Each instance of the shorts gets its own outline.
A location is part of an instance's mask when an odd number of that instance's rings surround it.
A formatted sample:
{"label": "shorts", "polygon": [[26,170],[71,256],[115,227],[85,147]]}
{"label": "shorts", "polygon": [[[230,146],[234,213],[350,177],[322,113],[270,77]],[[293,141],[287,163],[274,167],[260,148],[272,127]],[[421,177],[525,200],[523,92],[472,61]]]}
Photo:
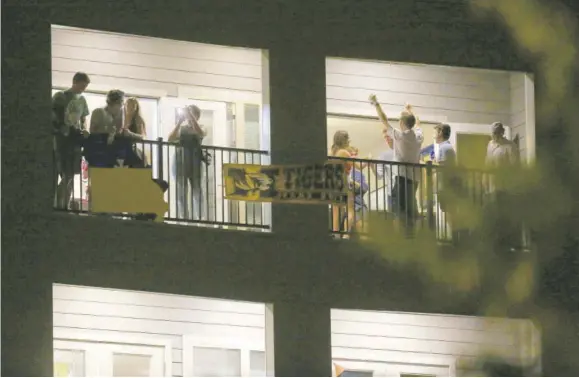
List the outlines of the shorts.
{"label": "shorts", "polygon": [[63,175],[72,176],[81,173],[82,154],[81,147],[76,138],[72,136],[65,136],[60,134],[54,135],[54,154],[56,167],[58,175]]}

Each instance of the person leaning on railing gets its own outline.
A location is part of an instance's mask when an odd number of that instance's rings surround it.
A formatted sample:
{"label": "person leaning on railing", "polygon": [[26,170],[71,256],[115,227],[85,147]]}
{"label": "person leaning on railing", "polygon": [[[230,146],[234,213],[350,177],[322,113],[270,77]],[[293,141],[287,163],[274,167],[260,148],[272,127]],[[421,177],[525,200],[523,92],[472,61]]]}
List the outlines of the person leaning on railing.
{"label": "person leaning on railing", "polygon": [[124,100],[124,92],[117,90],[112,90],[107,93],[106,102],[107,106],[93,110],[90,123],[90,134],[85,145],[84,154],[89,166],[93,167],[110,168],[114,167],[117,161],[113,148],[113,142],[118,130],[122,129],[122,111]]}
{"label": "person leaning on railing", "polygon": [[113,149],[117,160],[123,160],[123,164],[132,168],[139,168],[150,167],[151,163],[149,149],[145,148],[145,143],[139,143],[146,139],[146,126],[140,111],[140,104],[136,98],[132,97],[126,100],[124,107],[125,114],[123,127],[117,131],[113,144]]}

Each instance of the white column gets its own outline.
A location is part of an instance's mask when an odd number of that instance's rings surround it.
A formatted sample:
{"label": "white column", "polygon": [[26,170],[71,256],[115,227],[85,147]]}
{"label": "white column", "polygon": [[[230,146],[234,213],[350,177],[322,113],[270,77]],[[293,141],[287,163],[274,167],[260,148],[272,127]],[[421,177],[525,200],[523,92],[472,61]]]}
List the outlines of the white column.
{"label": "white column", "polygon": [[535,120],[535,88],[533,74],[525,74],[524,78],[525,110],[525,124],[526,156],[528,162],[533,163],[536,156],[536,143]]}

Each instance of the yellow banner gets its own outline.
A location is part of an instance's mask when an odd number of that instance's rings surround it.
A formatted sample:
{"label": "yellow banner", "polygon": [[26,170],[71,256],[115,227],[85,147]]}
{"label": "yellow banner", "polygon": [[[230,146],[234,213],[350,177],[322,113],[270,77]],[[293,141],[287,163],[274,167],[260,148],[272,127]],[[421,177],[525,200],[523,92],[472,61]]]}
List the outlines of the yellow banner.
{"label": "yellow banner", "polygon": [[300,165],[272,165],[268,166],[244,164],[223,164],[223,175],[225,186],[225,198],[231,200],[262,202],[276,202],[312,204],[310,203],[347,204],[347,175],[344,162],[328,162],[324,164]]}

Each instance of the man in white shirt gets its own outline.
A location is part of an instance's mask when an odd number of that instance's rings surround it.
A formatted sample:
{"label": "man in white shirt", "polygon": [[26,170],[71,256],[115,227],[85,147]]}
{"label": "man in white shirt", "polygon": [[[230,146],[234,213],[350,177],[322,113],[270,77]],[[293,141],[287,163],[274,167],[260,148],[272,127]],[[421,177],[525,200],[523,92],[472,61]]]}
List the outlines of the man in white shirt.
{"label": "man in white shirt", "polygon": [[424,138],[421,129],[415,125],[419,123],[409,104],[405,105],[405,110],[401,112],[399,120],[399,129],[395,128],[390,124],[375,95],[371,95],[369,99],[371,103],[376,109],[379,118],[384,125],[383,134],[384,137],[390,136],[393,140],[394,161],[403,164],[399,164],[396,178],[392,192],[392,203],[396,214],[405,218],[407,226],[412,224],[418,213],[418,207],[416,201],[416,193],[420,180],[421,171],[419,166],[421,146]]}
{"label": "man in white shirt", "polygon": [[[521,224],[512,220],[508,213],[511,206],[511,198],[512,194],[507,191],[507,185],[505,180],[511,179],[507,172],[490,172],[486,178],[486,185],[487,193],[491,195],[489,204],[494,203],[495,215],[495,230],[493,237],[500,247],[517,248],[521,245],[522,239],[522,229]],[[507,170],[518,165],[520,156],[517,145],[513,142],[505,138],[505,129],[501,121],[492,123],[491,140],[487,146],[486,165],[489,169],[494,170],[503,169]]]}
{"label": "man in white shirt", "polygon": [[519,160],[519,155],[516,144],[504,137],[505,129],[501,122],[494,122],[492,125],[491,140],[487,146],[486,165],[490,167],[495,168],[517,164]]}
{"label": "man in white shirt", "polygon": [[[519,160],[519,156],[518,149],[515,143],[509,140],[504,137],[505,129],[501,122],[495,122],[492,124],[491,139],[488,144],[487,149],[485,164],[489,169],[494,170],[501,168],[506,168],[511,167],[517,164]],[[486,189],[489,194],[501,189],[502,185],[496,181],[496,177],[491,173],[486,179]]]}

